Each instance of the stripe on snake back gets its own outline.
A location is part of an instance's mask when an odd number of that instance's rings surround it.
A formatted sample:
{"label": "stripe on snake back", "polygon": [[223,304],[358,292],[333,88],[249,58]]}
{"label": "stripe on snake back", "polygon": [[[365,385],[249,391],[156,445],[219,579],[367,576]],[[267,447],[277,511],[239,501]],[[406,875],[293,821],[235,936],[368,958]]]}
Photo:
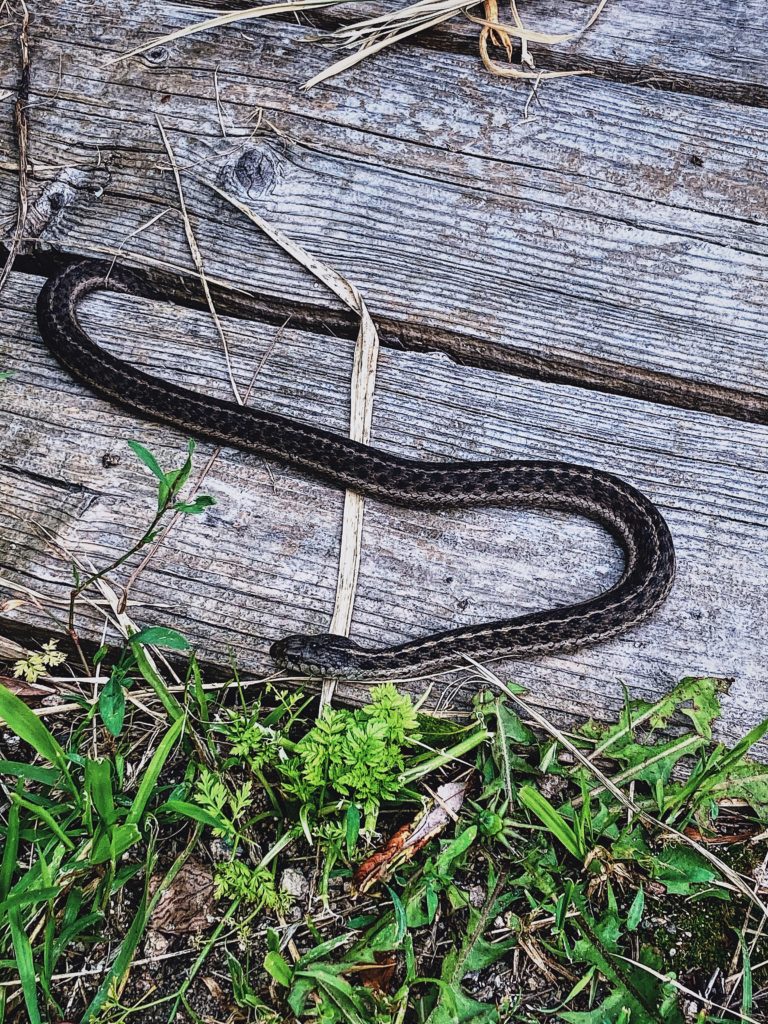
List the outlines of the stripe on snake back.
{"label": "stripe on snake back", "polygon": [[69,266],[46,283],[38,299],[38,323],[43,340],[66,370],[94,393],[141,416],[167,423],[197,438],[231,446],[294,466],[331,484],[397,506],[429,510],[505,506],[569,512],[597,522],[614,537],[624,553],[624,569],[615,585],[584,602],[422,636],[395,646],[367,650],[348,639],[327,634],[290,636],[273,642],[270,653],[279,664],[294,671],[351,678],[390,677],[438,671],[460,663],[465,654],[479,659],[503,656],[521,658],[571,650],[616,636],[650,616],[665,599],[673,583],[675,562],[671,533],[657,508],[642,493],[614,475],[588,467],[561,462],[509,460],[433,462],[412,460],[360,444],[340,435],[277,414],[202,395],[147,374],[105,350],[87,335],[77,319],[77,304],[97,289],[136,294],[145,291],[142,280],[127,268],[92,259]]}

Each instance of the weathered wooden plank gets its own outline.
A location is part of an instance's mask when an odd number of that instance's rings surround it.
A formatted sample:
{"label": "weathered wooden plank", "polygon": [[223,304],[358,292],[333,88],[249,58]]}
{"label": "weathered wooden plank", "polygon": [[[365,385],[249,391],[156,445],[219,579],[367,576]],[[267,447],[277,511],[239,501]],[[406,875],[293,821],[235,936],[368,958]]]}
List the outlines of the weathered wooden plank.
{"label": "weathered wooden plank", "polygon": [[[767,62],[764,41],[768,18],[765,5],[756,0],[737,0],[725,6],[717,0],[704,0],[693,6],[682,0],[625,0],[609,3],[592,29],[575,39],[555,44],[532,44],[539,69],[585,68],[616,81],[625,81],[652,88],[698,93],[749,104],[765,105]],[[530,0],[517,6],[527,28],[542,32],[569,33],[582,29],[595,6],[592,0]],[[416,43],[430,49],[441,48],[455,50],[464,42],[468,52],[474,52],[478,29],[459,17],[447,25],[415,38]],[[392,3],[374,3],[365,5],[351,4],[307,15],[312,24],[331,27],[392,9]],[[227,4],[210,0],[192,5],[194,9],[207,6],[223,9],[251,7],[250,0],[232,0]]]}
{"label": "weathered wooden plank", "polygon": [[[373,308],[405,324],[409,321],[519,348],[587,358],[594,353],[625,364],[768,392],[763,346],[766,321],[765,177],[768,147],[768,113],[726,104],[583,79],[548,86],[535,120],[521,123],[525,94],[515,87],[479,77],[466,56],[402,49],[389,57],[388,75],[370,65],[304,99],[288,87],[297,60],[314,67],[297,41],[305,30],[271,22],[178,45],[161,69],[138,63],[101,70],[98,61],[148,34],[181,24],[182,15],[165,6],[157,19],[150,5],[113,4],[92,29],[83,21],[81,0],[60,3],[38,54],[37,112],[33,109],[36,158],[47,164],[93,165],[95,152],[106,169],[94,176],[102,195],[81,184],[41,234],[44,241],[87,252],[102,244],[114,247],[175,199],[149,109],[161,112],[184,164],[222,180],[364,287]],[[187,187],[211,271],[286,299],[300,293],[317,308],[327,302],[319,289],[304,285],[295,268],[262,241],[230,227],[240,222],[188,178]],[[212,70],[218,64],[224,112],[241,125],[257,103],[277,112],[296,142],[218,137]],[[168,215],[128,243],[133,251],[186,264],[182,227]],[[2,189],[7,203],[13,183],[9,176]]]}
{"label": "weathered wooden plank", "polygon": [[[681,673],[709,671],[736,676],[725,725],[731,735],[767,711],[765,624],[768,608],[768,428],[674,409],[658,409],[649,417],[647,404],[452,365],[444,356],[384,351],[379,375],[374,420],[374,443],[416,457],[549,457],[585,462],[620,473],[658,501],[673,528],[680,564],[679,580],[669,602],[651,622],[622,638],[572,657],[509,665],[502,672],[528,683],[543,706],[596,715],[617,710],[622,680],[640,694],[657,693]],[[151,513],[154,485],[124,448],[126,439],[138,436],[167,462],[180,455],[184,438],[162,426],[141,422],[86,393],[58,369],[37,336],[31,310],[41,280],[16,274],[12,279],[0,332],[0,361],[15,373],[3,386],[0,408],[0,564],[3,574],[54,599],[65,600],[70,578],[66,560],[41,542],[40,525],[60,543],[103,564],[138,536]],[[219,504],[176,530],[134,588],[131,611],[140,622],[173,624],[195,638],[205,656],[224,663],[232,650],[246,671],[264,671],[268,640],[290,631],[327,628],[333,600],[342,496],[283,467],[270,467],[242,453],[223,450],[205,485]],[[618,570],[618,554],[599,530],[578,520],[498,510],[427,516],[368,503],[363,560],[353,631],[364,642],[387,643],[420,633],[583,597],[608,583]],[[274,329],[227,319],[226,327],[239,381],[247,383],[264,354],[270,353],[255,383],[252,401],[293,416],[344,429],[350,344],[289,329],[276,341]],[[228,393],[222,357],[204,313],[115,295],[88,299],[86,325],[108,345],[153,372],[215,394]],[[38,610],[30,605],[11,613],[27,622],[42,622]],[[118,465],[103,465],[106,452],[122,455]],[[97,623],[85,617],[87,635],[98,635]]]}

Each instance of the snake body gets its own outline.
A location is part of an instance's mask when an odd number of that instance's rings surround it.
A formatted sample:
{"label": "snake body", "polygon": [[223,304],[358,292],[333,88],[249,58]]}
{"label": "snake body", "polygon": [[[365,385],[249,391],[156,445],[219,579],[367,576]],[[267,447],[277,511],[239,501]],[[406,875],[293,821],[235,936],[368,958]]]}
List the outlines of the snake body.
{"label": "snake body", "polygon": [[584,466],[552,461],[416,461],[363,445],[340,435],[275,414],[202,395],[144,373],[103,349],[89,337],[77,320],[77,303],[97,289],[136,294],[144,291],[141,280],[127,268],[92,259],[69,266],[47,281],[38,298],[39,332],[55,357],[75,379],[98,395],[145,417],[171,425],[194,437],[237,448],[294,466],[331,484],[393,505],[428,510],[505,506],[569,512],[597,522],[613,536],[624,552],[624,567],[620,579],[611,588],[584,602],[432,634],[382,649],[366,649],[346,638],[327,634],[290,636],[273,642],[269,653],[281,667],[306,674],[353,678],[393,677],[439,671],[461,663],[465,654],[477,659],[505,656],[515,658],[553,654],[612,638],[650,616],[666,598],[674,578],[674,550],[670,532],[660,512],[643,494],[614,475]]}

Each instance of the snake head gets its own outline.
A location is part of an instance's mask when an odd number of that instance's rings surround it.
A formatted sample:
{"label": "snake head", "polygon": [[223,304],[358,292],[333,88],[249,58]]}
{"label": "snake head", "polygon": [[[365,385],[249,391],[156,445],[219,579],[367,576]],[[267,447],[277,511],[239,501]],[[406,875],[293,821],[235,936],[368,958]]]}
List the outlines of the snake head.
{"label": "snake head", "polygon": [[361,653],[362,649],[353,641],[346,637],[332,634],[309,635],[300,634],[289,636],[273,642],[270,648],[270,655],[278,666],[304,675],[354,678],[355,674],[355,654]]}

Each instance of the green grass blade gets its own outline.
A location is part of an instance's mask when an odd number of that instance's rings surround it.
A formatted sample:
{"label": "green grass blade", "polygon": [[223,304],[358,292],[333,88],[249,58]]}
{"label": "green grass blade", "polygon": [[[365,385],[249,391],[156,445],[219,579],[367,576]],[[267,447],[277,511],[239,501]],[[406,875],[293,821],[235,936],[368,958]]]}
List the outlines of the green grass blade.
{"label": "green grass blade", "polygon": [[549,831],[568,851],[571,855],[580,860],[584,859],[584,851],[578,840],[577,834],[563,817],[545,797],[530,785],[525,785],[519,789],[519,799],[545,826]]}
{"label": "green grass blade", "polygon": [[183,709],[175,697],[171,694],[162,678],[155,669],[140,643],[131,643],[131,648],[142,676],[161,702],[169,717],[174,722],[183,718]]}
{"label": "green grass blade", "polygon": [[7,760],[0,760],[0,775],[8,775],[31,782],[36,782],[49,787],[55,785],[59,779],[59,773],[54,769],[31,765],[25,762],[19,762]]}
{"label": "green grass blade", "polygon": [[41,720],[21,699],[0,683],[0,716],[11,730],[38,753],[62,772],[70,783],[65,752],[58,742]]}
{"label": "green grass blade", "polygon": [[17,859],[20,833],[19,820],[20,816],[19,807],[16,801],[12,800],[8,814],[8,821],[2,859],[0,863],[0,900],[5,900],[10,890]]}
{"label": "green grass blade", "polygon": [[743,972],[742,985],[741,1013],[746,1017],[751,1017],[753,1009],[753,987],[752,970],[749,947],[746,942],[743,934],[739,934],[742,956],[742,968]]}
{"label": "green grass blade", "polygon": [[31,906],[54,898],[58,896],[60,892],[58,887],[53,886],[28,892],[22,892],[7,898],[0,903],[0,920],[8,912],[15,909],[19,910],[27,906]]}
{"label": "green grass blade", "polygon": [[155,789],[159,775],[170,753],[182,730],[184,723],[184,716],[176,719],[159,744],[145,773],[127,816],[126,824],[138,825],[141,819],[147,804]]}
{"label": "green grass blade", "polygon": [[35,817],[39,818],[54,834],[64,846],[71,850],[75,848],[75,844],[50,813],[42,807],[27,800],[17,794],[14,794],[13,801],[23,807]]}
{"label": "green grass blade", "polygon": [[42,1024],[37,995],[36,977],[31,946],[27,935],[22,925],[18,908],[11,908],[8,913],[8,918],[16,963],[29,1020],[29,1024]]}
{"label": "green grass blade", "polygon": [[175,799],[169,799],[156,810],[158,814],[167,811],[184,816],[205,825],[228,832],[233,830],[233,826],[223,815],[218,818],[198,805]]}

